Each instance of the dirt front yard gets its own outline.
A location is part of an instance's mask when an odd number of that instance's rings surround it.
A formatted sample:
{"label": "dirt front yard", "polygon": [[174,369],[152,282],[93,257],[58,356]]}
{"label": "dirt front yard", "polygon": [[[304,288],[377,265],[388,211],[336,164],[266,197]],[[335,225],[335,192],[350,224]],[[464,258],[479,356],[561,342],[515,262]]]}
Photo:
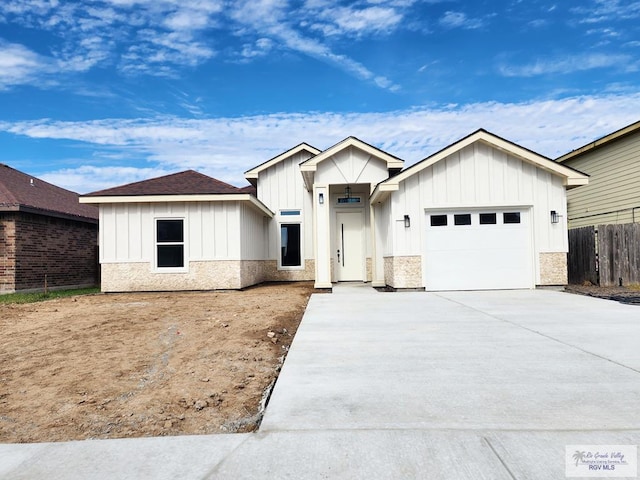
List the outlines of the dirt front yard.
{"label": "dirt front yard", "polygon": [[278,374],[281,362],[293,338],[313,288],[312,283],[301,283],[264,285],[238,292],[102,294],[58,299],[40,303],[0,305],[0,442],[33,442],[250,431],[255,428],[263,395]]}

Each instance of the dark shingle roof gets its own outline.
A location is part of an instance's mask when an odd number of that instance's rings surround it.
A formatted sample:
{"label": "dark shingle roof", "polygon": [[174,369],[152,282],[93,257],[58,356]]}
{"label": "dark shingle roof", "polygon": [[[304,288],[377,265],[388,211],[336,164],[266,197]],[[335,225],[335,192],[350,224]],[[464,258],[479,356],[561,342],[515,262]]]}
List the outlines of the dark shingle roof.
{"label": "dark shingle roof", "polygon": [[187,195],[210,194],[235,194],[250,193],[236,187],[216,179],[192,170],[189,170],[177,173],[107,189],[90,193],[84,196],[90,197],[95,196],[134,196],[157,195]]}
{"label": "dark shingle roof", "polygon": [[50,216],[81,217],[77,220],[98,220],[98,210],[95,206],[80,204],[77,193],[61,188],[0,163],[0,211],[26,211]]}
{"label": "dark shingle roof", "polygon": [[239,190],[243,193],[247,193],[257,197],[257,189],[255,186],[251,185],[247,185],[247,186],[239,188]]}

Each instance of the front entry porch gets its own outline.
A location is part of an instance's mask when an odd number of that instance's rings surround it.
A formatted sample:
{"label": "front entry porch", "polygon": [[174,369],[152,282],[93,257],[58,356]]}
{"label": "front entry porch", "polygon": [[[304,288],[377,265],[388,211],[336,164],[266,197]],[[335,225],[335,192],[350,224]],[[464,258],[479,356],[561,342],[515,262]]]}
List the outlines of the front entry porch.
{"label": "front entry porch", "polygon": [[314,221],[315,225],[316,265],[316,288],[331,288],[334,282],[371,282],[372,244],[369,198],[371,184],[366,184],[341,184],[322,186],[314,185],[315,210]]}

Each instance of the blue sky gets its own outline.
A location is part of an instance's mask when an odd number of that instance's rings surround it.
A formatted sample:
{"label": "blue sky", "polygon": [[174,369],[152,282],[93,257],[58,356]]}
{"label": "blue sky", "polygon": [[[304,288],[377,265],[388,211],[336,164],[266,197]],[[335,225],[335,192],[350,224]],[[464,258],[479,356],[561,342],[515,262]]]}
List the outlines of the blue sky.
{"label": "blue sky", "polygon": [[0,5],[0,161],[74,191],[85,192],[191,168],[240,186],[244,184],[242,172],[303,141],[323,149],[352,134],[413,163],[481,127],[552,158],[640,119],[640,0],[539,1],[535,0],[453,1],[445,0],[363,0],[359,1],[289,0],[1,0]]}

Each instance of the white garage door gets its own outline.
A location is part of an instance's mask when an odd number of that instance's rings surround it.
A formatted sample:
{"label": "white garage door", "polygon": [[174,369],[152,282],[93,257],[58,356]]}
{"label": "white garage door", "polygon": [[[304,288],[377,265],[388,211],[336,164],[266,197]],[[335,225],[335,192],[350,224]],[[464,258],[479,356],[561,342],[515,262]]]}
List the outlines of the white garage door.
{"label": "white garage door", "polygon": [[501,289],[534,288],[531,221],[529,209],[486,209],[481,211],[427,212],[426,247],[424,269],[426,289],[432,291],[447,290]]}

